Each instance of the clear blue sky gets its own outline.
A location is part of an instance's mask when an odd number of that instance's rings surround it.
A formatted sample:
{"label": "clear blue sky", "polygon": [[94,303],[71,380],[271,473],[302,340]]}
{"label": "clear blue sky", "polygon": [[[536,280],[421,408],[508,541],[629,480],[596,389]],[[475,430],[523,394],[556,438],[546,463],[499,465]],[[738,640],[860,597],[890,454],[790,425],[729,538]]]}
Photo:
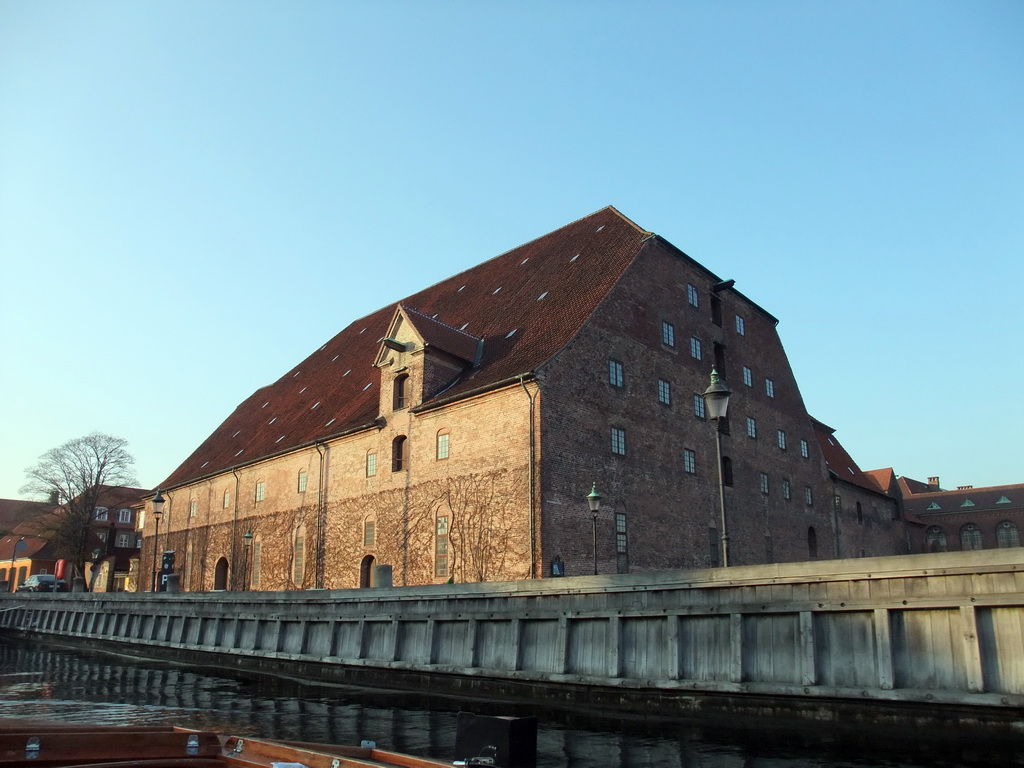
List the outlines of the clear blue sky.
{"label": "clear blue sky", "polygon": [[601,2],[336,2],[0,0],[0,497],[17,498],[27,467],[49,448],[97,429],[128,439],[144,487],[159,484],[248,394],[277,378],[355,318],[608,204],[678,246],[774,314],[809,412],[830,425],[863,469],[890,466],[910,477],[941,476],[944,487],[1022,482],[1024,347],[1024,2],[986,2]]}

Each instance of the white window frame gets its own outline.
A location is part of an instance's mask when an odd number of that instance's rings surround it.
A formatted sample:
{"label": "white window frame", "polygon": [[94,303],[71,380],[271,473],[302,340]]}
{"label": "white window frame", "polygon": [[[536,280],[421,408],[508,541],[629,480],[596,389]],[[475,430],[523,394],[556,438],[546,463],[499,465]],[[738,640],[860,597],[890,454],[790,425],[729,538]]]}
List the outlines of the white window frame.
{"label": "white window frame", "polygon": [[659,379],[658,382],[658,401],[666,406],[671,405],[671,384],[667,380]]}
{"label": "white window frame", "polygon": [[615,455],[626,456],[626,430],[622,428],[611,427],[611,452]]}
{"label": "white window frame", "polygon": [[699,307],[699,296],[698,289],[692,284],[688,284],[687,289],[687,296],[689,304],[694,307]]}

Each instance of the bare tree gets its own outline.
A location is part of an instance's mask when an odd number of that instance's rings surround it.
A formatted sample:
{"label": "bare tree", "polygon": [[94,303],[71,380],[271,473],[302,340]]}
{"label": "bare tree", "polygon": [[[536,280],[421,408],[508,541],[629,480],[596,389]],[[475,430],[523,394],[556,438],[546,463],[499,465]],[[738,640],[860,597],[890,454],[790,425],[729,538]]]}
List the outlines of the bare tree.
{"label": "bare tree", "polygon": [[127,450],[127,440],[98,432],[94,432],[86,436],[72,440],[43,454],[36,465],[25,470],[29,480],[21,489],[22,493],[38,494],[55,501],[58,506],[52,516],[43,519],[40,524],[40,535],[50,539],[58,555],[69,561],[82,573],[88,555],[89,533],[95,509],[104,486],[131,486],[137,484],[133,471],[134,458]]}

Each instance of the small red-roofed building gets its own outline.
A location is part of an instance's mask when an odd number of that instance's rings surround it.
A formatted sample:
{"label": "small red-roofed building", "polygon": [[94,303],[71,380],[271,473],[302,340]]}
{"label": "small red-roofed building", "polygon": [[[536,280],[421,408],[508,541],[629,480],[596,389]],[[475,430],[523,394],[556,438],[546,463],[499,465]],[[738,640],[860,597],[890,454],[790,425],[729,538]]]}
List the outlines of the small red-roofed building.
{"label": "small red-roofed building", "polygon": [[[884,479],[862,471],[836,437],[834,428],[812,418],[818,444],[823,455],[832,485],[831,502],[836,521],[832,529],[837,538],[835,547],[838,557],[865,557],[868,553],[903,554],[911,551],[908,539],[894,539],[894,530],[899,529],[900,509],[898,498],[890,494],[889,489],[881,484]],[[885,552],[887,546],[891,551]]]}
{"label": "small red-roofed building", "polygon": [[[394,585],[499,580],[721,566],[725,534],[732,565],[895,553],[903,536],[866,478],[834,479],[769,312],[664,239],[608,207],[352,322],[275,382],[247,397],[160,485],[165,502],[159,522],[146,504],[139,584],[152,583],[154,553],[173,552],[182,590],[343,588],[373,586],[376,573],[390,573]],[[707,418],[703,396],[714,367],[733,393],[721,435],[726,516],[720,515],[716,425]],[[850,486],[879,507],[859,523]],[[584,498],[596,484],[603,501],[595,519]],[[849,501],[837,515],[833,503],[838,482]]]}

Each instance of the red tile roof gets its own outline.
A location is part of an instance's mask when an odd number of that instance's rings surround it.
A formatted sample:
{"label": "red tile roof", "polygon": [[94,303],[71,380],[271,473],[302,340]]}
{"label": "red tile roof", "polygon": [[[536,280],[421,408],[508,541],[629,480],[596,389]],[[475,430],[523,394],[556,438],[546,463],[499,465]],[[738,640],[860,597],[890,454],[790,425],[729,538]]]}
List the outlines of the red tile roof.
{"label": "red tile roof", "polygon": [[828,469],[841,479],[871,491],[884,493],[878,486],[873,479],[863,473],[852,458],[834,435],[834,429],[813,418],[811,420],[816,437],[824,455]]}
{"label": "red tile roof", "polygon": [[[446,400],[534,371],[570,341],[633,260],[649,234],[612,208],[608,207],[403,299],[399,304],[439,323],[484,340],[482,359],[443,394]],[[372,367],[382,338],[387,332],[398,304],[392,304],[356,321],[275,382],[250,396],[167,478],[162,487],[171,488],[313,442],[371,425],[379,414],[379,372]]]}
{"label": "red tile roof", "polygon": [[920,482],[901,477],[901,488],[904,492],[903,505],[907,513],[923,519],[935,514],[994,512],[1018,513],[1024,509],[1024,484],[1017,484],[949,490],[910,490],[911,483],[916,489],[926,485]]}

